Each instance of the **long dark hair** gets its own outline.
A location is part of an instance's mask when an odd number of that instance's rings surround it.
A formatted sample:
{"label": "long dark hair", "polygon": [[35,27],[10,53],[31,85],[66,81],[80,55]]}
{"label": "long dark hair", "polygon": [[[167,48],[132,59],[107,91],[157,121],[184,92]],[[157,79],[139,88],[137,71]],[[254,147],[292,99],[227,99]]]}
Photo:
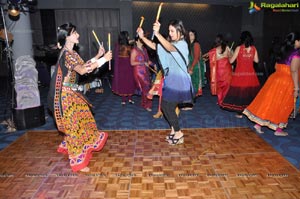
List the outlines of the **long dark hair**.
{"label": "long dark hair", "polygon": [[284,41],[283,42],[281,46],[280,52],[277,57],[276,60],[278,61],[285,60],[294,49],[295,42],[296,40],[300,40],[300,36],[299,32],[291,32],[286,36]]}
{"label": "long dark hair", "polygon": [[[190,33],[190,32],[194,34],[195,39],[194,39],[193,43],[198,42],[199,42],[198,39],[198,35],[196,31],[192,29],[188,31],[188,35]],[[190,44],[190,37],[189,36],[187,37],[188,39],[186,40],[188,40]]]}
{"label": "long dark hair", "polygon": [[121,31],[118,38],[118,41],[120,45],[129,45],[129,35],[128,31]]}
{"label": "long dark hair", "polygon": [[68,23],[64,24],[58,27],[57,34],[57,42],[62,48],[65,44],[66,42],[66,38],[68,35],[69,37],[72,31],[73,33],[76,29],[76,26],[71,23]]}
{"label": "long dark hair", "polygon": [[184,37],[182,38],[186,40],[187,36],[187,34],[186,29],[185,29],[182,21],[177,19],[174,20],[171,20],[168,25],[168,26],[172,25],[171,26],[175,27],[177,34],[178,32]]}
{"label": "long dark hair", "polygon": [[221,34],[217,34],[217,35],[214,42],[214,47],[222,46],[221,47],[222,50],[221,53],[225,53],[224,52],[226,49],[227,43],[224,39],[223,35]]}
{"label": "long dark hair", "polygon": [[254,41],[252,36],[250,32],[248,31],[243,31],[240,36],[240,44],[244,44],[246,48],[253,45]]}
{"label": "long dark hair", "polygon": [[[192,52],[192,47],[195,45],[193,44],[198,42],[199,44],[197,32],[194,30],[192,29],[188,31],[187,34],[188,34],[187,39],[189,46],[188,44],[189,48],[189,52]],[[195,38],[193,42],[191,43],[190,37],[189,34],[190,32],[193,33]]]}

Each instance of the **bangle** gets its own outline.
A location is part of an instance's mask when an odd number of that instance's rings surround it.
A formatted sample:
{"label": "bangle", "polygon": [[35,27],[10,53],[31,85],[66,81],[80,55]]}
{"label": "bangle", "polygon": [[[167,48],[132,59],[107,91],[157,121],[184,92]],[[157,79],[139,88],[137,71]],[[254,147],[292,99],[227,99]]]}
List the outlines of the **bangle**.
{"label": "bangle", "polygon": [[101,58],[96,61],[98,65],[97,68],[101,67],[107,60],[103,57]]}
{"label": "bangle", "polygon": [[299,91],[299,88],[294,88],[295,91]]}
{"label": "bangle", "polygon": [[97,61],[97,59],[96,58],[92,58],[90,61],[92,62],[90,63],[93,63]]}

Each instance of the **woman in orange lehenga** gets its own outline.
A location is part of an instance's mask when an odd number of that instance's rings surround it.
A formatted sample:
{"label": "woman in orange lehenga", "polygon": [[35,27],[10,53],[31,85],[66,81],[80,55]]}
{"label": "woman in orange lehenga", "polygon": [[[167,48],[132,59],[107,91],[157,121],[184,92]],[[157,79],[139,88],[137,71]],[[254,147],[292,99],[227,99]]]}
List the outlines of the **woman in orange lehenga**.
{"label": "woman in orange lehenga", "polygon": [[250,120],[256,123],[254,127],[258,133],[263,133],[260,126],[266,126],[275,131],[274,134],[277,136],[286,136],[289,134],[281,130],[286,127],[288,122],[288,119],[294,108],[294,101],[299,95],[299,81],[298,72],[300,68],[300,54],[299,50],[300,46],[300,37],[299,33],[289,33],[286,38],[285,43],[282,48],[281,60],[276,63],[276,72],[271,75],[258,94],[252,102],[243,112]]}
{"label": "woman in orange lehenga", "polygon": [[79,35],[76,31],[76,27],[70,23],[59,26],[58,33],[57,32],[58,46],[63,47],[60,53],[56,68],[51,81],[48,99],[48,106],[54,117],[58,130],[65,134],[64,139],[57,149],[58,152],[66,154],[69,156],[70,165],[73,171],[89,172],[88,164],[92,156],[92,151],[100,151],[104,146],[108,136],[107,133],[98,130],[92,113],[90,109],[91,104],[85,98],[78,90],[78,85],[77,83],[79,76],[87,73],[91,73],[94,69],[101,67],[107,61],[111,60],[112,56],[111,51],[107,52],[103,57],[101,57],[104,53],[104,47],[100,48],[97,55],[87,63],[84,62],[77,52],[73,50],[74,45],[79,43]]}
{"label": "woman in orange lehenga", "polygon": [[211,91],[212,95],[217,95],[218,99],[217,103],[218,103],[219,106],[223,101],[223,100],[229,89],[231,80],[232,70],[231,63],[230,65],[229,59],[232,55],[231,51],[223,39],[222,35],[218,34],[215,40],[215,48],[211,49],[206,55],[210,56],[209,57],[209,61],[211,70]]}

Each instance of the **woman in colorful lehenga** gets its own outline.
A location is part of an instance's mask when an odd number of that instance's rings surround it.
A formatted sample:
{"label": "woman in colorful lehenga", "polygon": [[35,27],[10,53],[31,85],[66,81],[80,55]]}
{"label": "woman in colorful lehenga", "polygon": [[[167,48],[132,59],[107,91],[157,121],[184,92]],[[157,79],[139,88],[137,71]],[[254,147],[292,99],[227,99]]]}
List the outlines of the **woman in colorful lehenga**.
{"label": "woman in colorful lehenga", "polygon": [[[288,34],[281,49],[281,55],[275,66],[276,70],[268,79],[260,91],[252,102],[243,112],[250,120],[256,123],[254,127],[258,133],[263,133],[260,126],[266,126],[274,131],[274,135],[279,136],[286,136],[289,134],[281,129],[286,128],[288,123],[288,119],[294,108],[295,99],[299,96],[299,78],[298,73],[300,69],[300,54],[299,50],[300,46],[300,37],[299,33],[293,32]],[[297,110],[294,110],[294,115],[295,113]]]}
{"label": "woman in colorful lehenga", "polygon": [[85,63],[76,51],[73,50],[74,45],[79,44],[79,35],[76,31],[76,27],[70,23],[59,26],[57,36],[58,46],[62,47],[53,76],[51,80],[50,88],[48,98],[48,106],[54,117],[58,130],[65,134],[64,139],[57,149],[58,152],[66,154],[69,156],[70,165],[73,171],[89,172],[88,164],[92,156],[92,151],[100,151],[104,146],[108,136],[107,133],[98,130],[92,113],[90,109],[91,105],[83,95],[78,90],[78,81],[79,75],[90,73],[95,69],[100,67],[107,61],[111,60],[112,56],[111,51],[107,52],[103,57],[101,57],[104,53],[104,47],[100,48],[97,55],[89,61]]}
{"label": "woman in colorful lehenga", "polygon": [[242,118],[242,113],[245,108],[250,104],[257,94],[260,88],[260,84],[254,68],[254,62],[258,63],[259,60],[257,51],[253,43],[253,37],[249,31],[243,31],[240,36],[241,44],[235,50],[233,55],[230,59],[230,64],[237,60],[237,65],[232,76],[230,87],[223,101],[220,105],[223,108],[227,110],[237,112],[236,118]]}
{"label": "woman in colorful lehenga", "polygon": [[133,67],[133,72],[136,83],[139,88],[141,92],[141,106],[148,111],[153,111],[151,110],[152,106],[152,100],[147,98],[148,93],[151,87],[150,74],[149,69],[148,67],[153,64],[152,63],[149,59],[149,57],[146,48],[143,47],[143,43],[138,37],[134,40],[136,40],[136,44],[132,50],[131,49],[130,62]]}
{"label": "woman in colorful lehenga", "polygon": [[157,20],[153,26],[154,35],[155,35],[159,42],[159,45],[146,38],[142,29],[138,27],[137,32],[142,40],[147,45],[151,48],[157,50],[157,53],[164,72],[164,82],[162,90],[162,102],[161,106],[164,115],[171,128],[171,133],[168,135],[166,137],[167,142],[172,145],[181,144],[184,142],[184,135],[180,128],[179,121],[175,110],[179,103],[188,102],[192,101],[193,94],[193,90],[190,76],[187,71],[188,55],[188,45],[185,39],[186,33],[182,21],[178,20],[171,20],[168,27],[169,33],[170,41],[163,37],[160,33],[160,24]]}
{"label": "woman in colorful lehenga", "polygon": [[218,105],[222,104],[223,100],[227,93],[229,89],[232,75],[232,67],[229,61],[229,59],[232,55],[231,51],[224,40],[222,35],[218,34],[216,37],[214,44],[215,47],[208,52],[205,56],[206,58],[208,55],[210,65],[211,79],[211,92],[213,95],[217,95],[218,100],[217,101]]}

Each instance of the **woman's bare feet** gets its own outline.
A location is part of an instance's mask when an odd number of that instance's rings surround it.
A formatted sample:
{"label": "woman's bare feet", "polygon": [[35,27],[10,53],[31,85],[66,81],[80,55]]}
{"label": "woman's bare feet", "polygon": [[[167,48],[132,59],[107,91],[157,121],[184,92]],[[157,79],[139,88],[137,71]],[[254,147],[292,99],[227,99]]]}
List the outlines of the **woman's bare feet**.
{"label": "woman's bare feet", "polygon": [[158,111],[154,116],[153,114],[153,118],[157,118],[155,119],[159,118],[162,118],[163,117],[163,113],[160,111]]}
{"label": "woman's bare feet", "polygon": [[261,130],[261,126],[257,124],[255,124],[254,126],[254,130],[255,129],[257,133],[261,134],[265,133]]}
{"label": "woman's bare feet", "polygon": [[88,167],[86,167],[80,170],[82,172],[89,172],[90,170],[90,168]]}
{"label": "woman's bare feet", "polygon": [[277,131],[277,129],[274,133],[274,135],[279,136],[286,136],[289,134],[287,132],[281,131]]}

